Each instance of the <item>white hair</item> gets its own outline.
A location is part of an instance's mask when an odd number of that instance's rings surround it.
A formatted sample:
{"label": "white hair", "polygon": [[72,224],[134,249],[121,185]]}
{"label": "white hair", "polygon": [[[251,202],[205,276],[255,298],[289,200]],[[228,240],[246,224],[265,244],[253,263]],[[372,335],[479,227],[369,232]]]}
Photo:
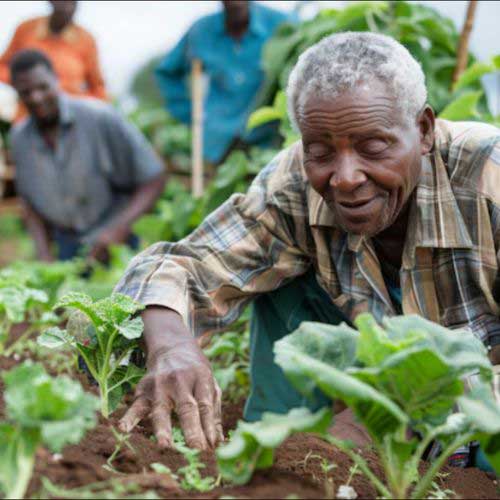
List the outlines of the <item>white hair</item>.
{"label": "white hair", "polygon": [[404,46],[392,38],[384,35],[367,32],[347,32],[328,36],[302,53],[290,74],[287,89],[288,112],[293,126],[298,130],[298,117],[308,96],[312,94],[321,98],[330,99],[361,84],[369,85],[373,78],[386,85],[389,91],[394,97],[406,120],[413,120],[426,103],[427,93],[424,74],[421,67]]}

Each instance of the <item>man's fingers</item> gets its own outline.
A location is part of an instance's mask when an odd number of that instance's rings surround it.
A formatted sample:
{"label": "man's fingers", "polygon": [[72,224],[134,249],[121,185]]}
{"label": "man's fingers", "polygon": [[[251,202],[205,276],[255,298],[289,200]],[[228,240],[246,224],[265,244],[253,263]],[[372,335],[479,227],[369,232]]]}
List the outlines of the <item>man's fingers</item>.
{"label": "man's fingers", "polygon": [[222,422],[222,391],[217,383],[215,382],[214,407],[214,414],[216,437],[216,444],[224,441],[224,436]]}
{"label": "man's fingers", "polygon": [[195,388],[195,397],[198,407],[201,422],[204,433],[209,446],[214,449],[216,442],[216,434],[214,408],[214,394],[215,390],[211,388],[209,384],[211,382],[204,380],[199,380]]}
{"label": "man's fingers", "polygon": [[199,412],[197,403],[193,396],[189,396],[176,403],[176,411],[186,442],[189,447],[201,449],[207,449],[207,442],[201,425]]}
{"label": "man's fingers", "polygon": [[155,435],[158,441],[158,445],[162,448],[170,448],[173,446],[171,417],[172,408],[169,404],[162,402],[153,404],[153,409],[151,417]]}
{"label": "man's fingers", "polygon": [[150,404],[148,399],[143,396],[139,396],[119,422],[119,427],[122,432],[128,433],[147,415],[150,408]]}

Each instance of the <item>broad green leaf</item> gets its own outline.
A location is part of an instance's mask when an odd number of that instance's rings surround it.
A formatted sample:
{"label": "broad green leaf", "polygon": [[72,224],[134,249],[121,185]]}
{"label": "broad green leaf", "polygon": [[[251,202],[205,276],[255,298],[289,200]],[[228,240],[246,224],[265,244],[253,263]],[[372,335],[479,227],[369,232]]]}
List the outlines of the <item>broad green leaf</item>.
{"label": "broad green leaf", "polygon": [[[333,399],[338,398],[342,400],[352,409],[359,420],[364,424],[368,431],[375,440],[380,439],[393,429],[408,422],[408,417],[397,405],[386,396],[368,384],[326,362],[319,361],[302,349],[299,339],[307,345],[306,335],[296,336],[294,344],[288,341],[289,336],[275,343],[274,349],[276,362],[284,371],[299,392],[307,394],[316,386]],[[331,335],[328,340],[332,345],[338,342],[335,335]],[[334,353],[334,348],[329,350]]]}
{"label": "broad green leaf", "polygon": [[40,438],[38,429],[28,429],[22,430],[18,427],[7,423],[0,423],[0,491],[3,491],[5,498],[24,498],[25,493],[32,475],[36,449],[40,441]]}
{"label": "broad green leaf", "polygon": [[[285,353],[302,353],[315,360],[322,361],[330,366],[334,366],[341,370],[353,365],[355,361],[356,343],[359,333],[344,323],[337,326],[311,322],[303,322],[296,331],[276,343],[274,349],[277,363],[283,368],[287,376],[294,386],[304,395],[312,397],[314,390],[317,385],[316,381],[303,372],[303,367],[299,364],[295,364],[293,360],[286,362],[285,357]],[[286,370],[284,364],[286,363]]]}
{"label": "broad green leaf", "polygon": [[264,413],[261,422],[250,423],[240,422],[229,443],[219,447],[216,453],[219,470],[224,479],[239,484],[245,484],[250,478],[255,469],[271,467],[273,459],[273,450],[278,446],[288,437],[296,432],[313,432],[324,433],[330,424],[332,415],[329,409],[324,408],[313,415],[307,408],[292,409],[287,415]]}
{"label": "broad green leaf", "polygon": [[68,333],[66,330],[63,330],[58,327],[53,327],[46,330],[40,334],[37,338],[37,343],[45,347],[53,349],[55,348],[59,348],[65,345],[74,345],[74,341],[72,337]]}
{"label": "broad green leaf", "polygon": [[495,71],[496,69],[494,63],[490,63],[476,62],[469,67],[461,74],[459,78],[455,83],[453,87],[453,91],[455,92],[460,89],[468,86],[472,83],[475,82],[485,75]]}
{"label": "broad green leaf", "polygon": [[353,376],[375,388],[396,403],[411,419],[415,425],[432,423],[434,425],[438,425],[444,422],[448,413],[452,410],[457,397],[463,393],[463,385],[454,371],[443,360],[440,356],[430,349],[413,346],[398,352],[388,357],[378,366],[356,369],[349,372]]}
{"label": "broad green leaf", "polygon": [[483,93],[482,91],[471,91],[462,94],[446,106],[439,115],[439,118],[450,120],[465,120],[478,117],[478,113],[477,106],[481,97],[482,97]]}
{"label": "broad green leaf", "polygon": [[257,127],[270,122],[283,119],[283,115],[281,111],[273,107],[265,106],[258,109],[252,113],[249,117],[247,125],[247,129],[250,130]]}
{"label": "broad green leaf", "polygon": [[457,375],[465,375],[479,371],[482,378],[488,381],[492,379],[492,366],[488,359],[487,352],[482,342],[470,331],[461,329],[451,330],[428,320],[417,315],[407,315],[388,318],[384,318],[383,323],[390,337],[409,335],[422,335],[421,339],[417,344],[422,347],[427,347],[439,354],[439,355]]}
{"label": "broad green leaf", "polygon": [[118,332],[126,338],[130,340],[140,338],[142,334],[144,326],[141,316],[138,316],[132,319],[126,319],[119,324],[118,328]]}
{"label": "broad green leaf", "polygon": [[219,368],[214,370],[214,376],[220,388],[223,392],[236,380],[237,366],[238,365],[232,364],[230,366],[223,368]]}
{"label": "broad green leaf", "polygon": [[410,332],[403,335],[395,335],[393,331],[391,335],[380,326],[377,323],[371,314],[360,314],[355,320],[355,324],[360,332],[359,340],[357,345],[356,358],[368,366],[376,366],[383,362],[386,358],[395,353],[410,346],[419,340],[425,335],[421,332]]}
{"label": "broad green leaf", "polygon": [[491,434],[496,434],[500,433],[500,405],[496,401],[492,389],[489,384],[481,383],[472,388],[472,390],[460,397],[458,403],[461,410],[473,425],[475,430]]}
{"label": "broad green leaf", "polygon": [[55,304],[54,309],[63,308],[72,308],[77,309],[81,311],[87,315],[96,326],[101,325],[103,322],[99,315],[95,312],[94,308],[94,304],[91,298],[87,295],[83,293],[75,292],[70,292],[64,296]]}
{"label": "broad green leaf", "polygon": [[111,294],[111,296],[96,302],[94,305],[94,311],[104,323],[113,323],[117,325],[124,321],[130,316],[145,308],[133,300],[133,299],[126,295],[118,293]]}

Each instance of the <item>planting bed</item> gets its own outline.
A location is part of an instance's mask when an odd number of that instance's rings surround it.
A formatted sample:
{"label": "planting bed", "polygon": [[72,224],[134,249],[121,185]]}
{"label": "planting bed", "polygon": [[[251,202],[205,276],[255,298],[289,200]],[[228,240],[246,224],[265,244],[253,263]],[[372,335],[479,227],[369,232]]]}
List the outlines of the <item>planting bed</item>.
{"label": "planting bed", "polygon": [[[206,493],[200,493],[182,490],[177,483],[166,475],[153,472],[150,465],[159,462],[175,472],[187,462],[180,452],[172,450],[160,450],[151,438],[152,430],[147,423],[137,426],[131,434],[129,441],[134,451],[124,447],[113,462],[115,473],[103,467],[115,448],[115,439],[109,427],[114,426],[126,408],[123,404],[108,421],[101,417],[97,427],[90,431],[79,444],[66,446],[61,454],[53,454],[42,448],[37,454],[34,474],[28,490],[28,497],[40,494],[47,496],[50,492],[43,489],[42,478],[46,478],[63,491],[52,491],[53,496],[63,497],[74,498],[81,494],[80,499],[88,496],[90,490],[69,492],[68,489],[87,487],[94,483],[108,481],[107,491],[113,491],[116,496],[153,491],[160,497],[177,498],[218,498],[222,496],[253,498],[285,498],[292,495],[302,498],[324,498],[348,480],[352,464],[349,458],[329,444],[312,435],[294,435],[277,449],[275,464],[270,470],[256,473],[250,483],[244,486],[221,485]],[[461,498],[500,498],[497,482],[478,469],[465,469],[445,468],[438,481],[440,490],[452,490]],[[236,422],[242,416],[243,403],[226,403],[223,408],[223,422],[225,433],[235,428]],[[376,493],[370,483],[360,474],[354,474],[350,483],[360,497],[376,498]],[[213,452],[204,452],[200,457],[206,467],[201,475],[217,477],[216,461]],[[9,370],[22,361],[22,356],[18,359],[0,358],[0,371]],[[381,471],[373,454],[367,452],[363,455],[376,472]],[[95,391],[80,374],[73,374],[88,390]],[[335,466],[327,472],[322,467],[322,458]],[[0,402],[0,419],[5,418],[3,396]],[[124,403],[130,403],[129,395]]]}

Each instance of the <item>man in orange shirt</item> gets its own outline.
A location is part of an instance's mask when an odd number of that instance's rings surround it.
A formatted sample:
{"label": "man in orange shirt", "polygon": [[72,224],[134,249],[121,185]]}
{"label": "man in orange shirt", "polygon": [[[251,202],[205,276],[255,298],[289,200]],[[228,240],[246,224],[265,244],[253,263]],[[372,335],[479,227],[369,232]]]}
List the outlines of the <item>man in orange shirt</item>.
{"label": "man in orange shirt", "polygon": [[7,49],[0,58],[0,81],[10,83],[9,69],[8,65],[14,54],[23,49],[38,49],[45,53],[51,61],[59,80],[62,89],[71,95],[88,96],[106,100],[106,94],[103,78],[99,67],[96,44],[92,36],[85,30],[73,22],[77,1],[71,0],[50,1],[52,12],[50,16],[37,18],[26,21],[19,25]]}

